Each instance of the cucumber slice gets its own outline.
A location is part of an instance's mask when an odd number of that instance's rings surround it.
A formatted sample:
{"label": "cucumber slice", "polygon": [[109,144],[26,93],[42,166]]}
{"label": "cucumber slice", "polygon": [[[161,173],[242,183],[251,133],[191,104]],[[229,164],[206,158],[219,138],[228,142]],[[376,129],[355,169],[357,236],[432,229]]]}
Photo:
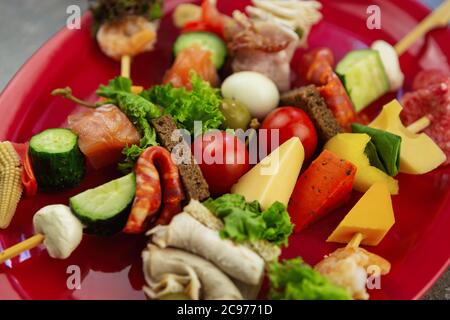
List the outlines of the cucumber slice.
{"label": "cucumber slice", "polygon": [[222,67],[225,61],[227,50],[225,43],[217,36],[215,34],[207,32],[191,32],[180,35],[174,45],[174,52],[175,56],[184,49],[189,47],[195,44],[200,45],[203,49],[208,50],[212,52],[212,61],[216,68],[219,69]]}
{"label": "cucumber slice", "polygon": [[125,176],[107,183],[96,188],[87,190],[69,199],[70,206],[74,213],[86,227],[86,233],[90,233],[102,235],[111,235],[122,230],[128,217],[128,210],[132,203],[134,198],[136,187],[136,180],[133,172]]}
{"label": "cucumber slice", "polygon": [[78,147],[78,136],[68,129],[57,128],[55,129],[48,129],[32,137],[29,146],[29,153],[33,168],[39,188],[45,191],[53,191],[65,189],[77,186],[83,178],[85,173],[85,159]]}
{"label": "cucumber slice", "polygon": [[341,79],[354,105],[356,111],[359,112],[380,97],[389,91],[389,81],[378,51],[374,50],[366,49],[364,50],[356,50],[349,53],[340,61],[336,68],[336,72]]}

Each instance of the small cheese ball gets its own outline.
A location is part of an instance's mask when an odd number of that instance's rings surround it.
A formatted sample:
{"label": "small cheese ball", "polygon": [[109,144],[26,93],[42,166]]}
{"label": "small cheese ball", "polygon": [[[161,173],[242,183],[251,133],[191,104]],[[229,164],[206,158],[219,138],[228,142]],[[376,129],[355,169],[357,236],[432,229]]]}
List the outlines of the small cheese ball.
{"label": "small cheese ball", "polygon": [[42,208],[33,216],[33,224],[36,233],[40,233],[45,236],[44,243],[50,256],[57,259],[65,259],[69,257],[73,251],[77,248],[81,241],[83,234],[83,226],[79,220],[72,214],[71,209],[67,206],[58,204],[56,205],[50,205]]}

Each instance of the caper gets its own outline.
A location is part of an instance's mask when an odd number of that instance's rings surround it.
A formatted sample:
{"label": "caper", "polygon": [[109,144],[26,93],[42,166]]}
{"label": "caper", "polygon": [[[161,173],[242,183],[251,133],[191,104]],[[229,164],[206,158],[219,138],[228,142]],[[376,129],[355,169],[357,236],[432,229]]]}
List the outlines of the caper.
{"label": "caper", "polygon": [[247,130],[248,126],[251,119],[251,116],[248,110],[244,104],[234,99],[230,99],[226,98],[228,99],[223,99],[220,109],[225,118],[224,127],[232,129],[240,129]]}

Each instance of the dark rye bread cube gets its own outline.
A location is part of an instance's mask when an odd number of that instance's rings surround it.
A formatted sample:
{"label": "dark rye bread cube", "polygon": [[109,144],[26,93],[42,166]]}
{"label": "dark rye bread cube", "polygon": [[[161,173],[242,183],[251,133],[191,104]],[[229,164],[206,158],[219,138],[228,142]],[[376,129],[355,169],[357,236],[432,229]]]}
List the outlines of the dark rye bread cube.
{"label": "dark rye bread cube", "polygon": [[176,135],[176,140],[172,139],[173,132],[178,129],[172,117],[167,114],[156,119],[152,120],[152,124],[156,131],[160,144],[172,153],[173,149],[176,148],[177,156],[181,158],[187,159],[187,161],[180,161],[177,165],[188,199],[189,200],[193,199],[201,201],[205,200],[210,197],[209,187],[201,172],[200,168],[194,159],[190,151],[190,146],[186,143],[181,135]]}
{"label": "dark rye bread cube", "polygon": [[298,107],[305,111],[312,121],[316,129],[320,142],[324,144],[335,135],[344,132],[334,117],[331,111],[327,106],[325,101],[322,97],[317,89],[313,84],[308,86],[295,89],[286,93],[281,96],[281,101],[282,105]]}

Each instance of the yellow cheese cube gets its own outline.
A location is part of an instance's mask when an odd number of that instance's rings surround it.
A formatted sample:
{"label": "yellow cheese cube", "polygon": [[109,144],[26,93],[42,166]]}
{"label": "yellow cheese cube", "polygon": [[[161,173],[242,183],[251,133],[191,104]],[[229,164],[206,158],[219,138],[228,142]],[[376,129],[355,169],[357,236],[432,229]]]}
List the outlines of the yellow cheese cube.
{"label": "yellow cheese cube", "polygon": [[403,108],[396,99],[383,107],[382,111],[374,121],[368,126],[387,131],[402,137],[400,153],[400,172],[410,174],[423,174],[433,170],[446,161],[446,155],[430,137],[424,133],[418,134],[413,133],[406,128],[402,123],[399,115]]}
{"label": "yellow cheese cube", "polygon": [[248,202],[258,200],[263,210],[269,208],[274,202],[278,201],[287,206],[289,200],[294,188],[304,160],[304,149],[299,137],[294,137],[281,145],[243,176],[239,180],[232,188],[231,193],[243,195]]}
{"label": "yellow cheese cube", "polygon": [[331,242],[348,243],[356,233],[361,233],[363,236],[362,244],[374,246],[378,245],[393,225],[395,222],[390,193],[385,183],[378,182],[374,184],[362,197],[345,217],[329,237],[326,241]]}

